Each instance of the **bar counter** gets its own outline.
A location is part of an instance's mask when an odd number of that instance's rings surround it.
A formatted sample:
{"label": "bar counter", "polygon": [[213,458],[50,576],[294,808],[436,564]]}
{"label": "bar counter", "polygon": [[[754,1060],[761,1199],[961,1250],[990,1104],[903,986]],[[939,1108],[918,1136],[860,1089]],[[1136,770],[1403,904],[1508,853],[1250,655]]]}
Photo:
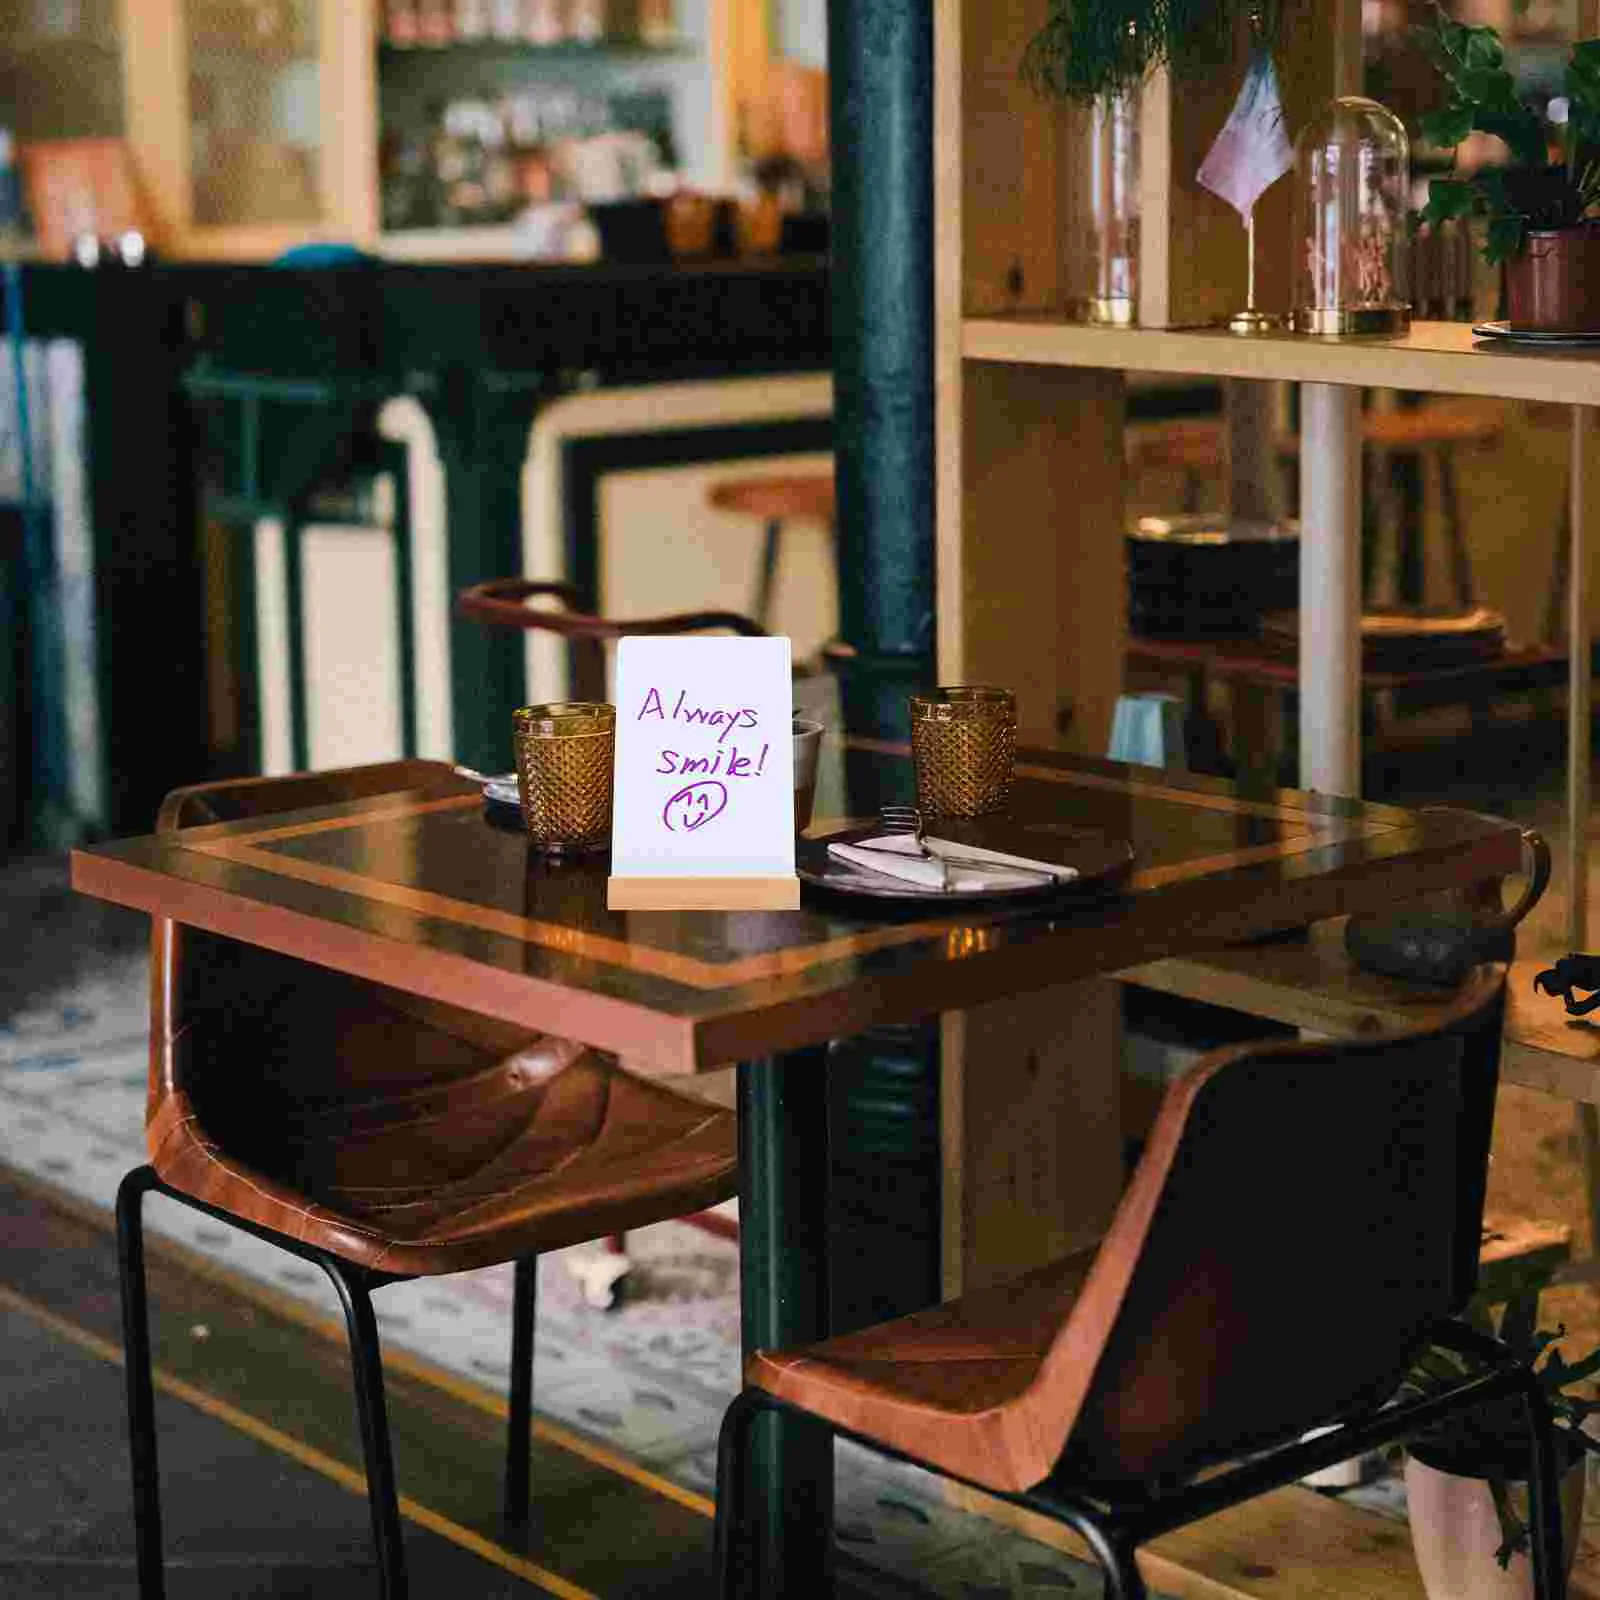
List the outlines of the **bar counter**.
{"label": "bar counter", "polygon": [[[291,522],[389,397],[412,395],[428,413],[444,474],[449,588],[522,569],[520,480],[531,424],[543,406],[583,390],[827,371],[831,360],[830,277],[824,258],[795,256],[661,265],[359,264],[320,268],[159,262],[137,269],[27,265],[21,272],[27,337],[72,342],[83,356],[81,561],[48,549],[26,578],[34,595],[80,580],[91,592],[95,749],[44,751],[34,770],[34,809],[51,811],[50,842],[148,827],[164,789],[217,769],[202,625],[207,603],[200,531],[202,512],[236,529],[269,515]],[[455,756],[474,765],[492,765],[522,687],[520,642],[452,621],[449,639]],[[825,429],[699,442],[734,455],[827,447]],[[248,704],[236,759],[249,768],[260,754]],[[65,742],[65,714],[44,721]],[[568,553],[582,577],[585,552]]]}

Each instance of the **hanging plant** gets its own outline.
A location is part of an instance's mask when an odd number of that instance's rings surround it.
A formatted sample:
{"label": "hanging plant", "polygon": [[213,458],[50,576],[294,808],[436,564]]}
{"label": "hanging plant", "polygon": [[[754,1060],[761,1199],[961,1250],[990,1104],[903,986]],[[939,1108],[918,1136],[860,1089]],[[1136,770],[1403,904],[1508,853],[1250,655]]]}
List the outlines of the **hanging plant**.
{"label": "hanging plant", "polygon": [[1085,103],[1136,88],[1150,71],[1165,67],[1179,80],[1200,79],[1233,62],[1237,24],[1248,22],[1259,45],[1274,49],[1281,31],[1284,0],[1052,0],[1049,20],[1027,45],[1022,64],[1023,77],[1042,95]]}

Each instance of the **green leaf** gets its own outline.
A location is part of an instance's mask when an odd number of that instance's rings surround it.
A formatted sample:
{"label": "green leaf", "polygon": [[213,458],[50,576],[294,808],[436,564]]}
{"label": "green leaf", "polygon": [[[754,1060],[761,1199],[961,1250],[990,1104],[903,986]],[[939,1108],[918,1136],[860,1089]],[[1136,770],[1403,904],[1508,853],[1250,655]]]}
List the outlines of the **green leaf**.
{"label": "green leaf", "polygon": [[1566,67],[1565,84],[1569,98],[1588,104],[1595,104],[1600,96],[1600,38],[1575,43]]}
{"label": "green leaf", "polygon": [[1501,68],[1504,60],[1504,52],[1500,41],[1493,28],[1488,26],[1468,27],[1463,56],[1468,71],[1487,71]]}
{"label": "green leaf", "polygon": [[1511,214],[1492,217],[1487,228],[1483,252],[1486,261],[1493,266],[1519,253],[1523,244],[1525,233],[1525,220],[1521,215]]}
{"label": "green leaf", "polygon": [[1480,193],[1476,185],[1467,180],[1450,178],[1435,178],[1430,181],[1428,199],[1420,215],[1423,223],[1435,225],[1451,219],[1472,214],[1480,206]]}
{"label": "green leaf", "polygon": [[1465,140],[1472,130],[1474,114],[1470,106],[1453,104],[1446,107],[1424,113],[1420,119],[1420,128],[1426,142],[1441,149],[1453,149]]}

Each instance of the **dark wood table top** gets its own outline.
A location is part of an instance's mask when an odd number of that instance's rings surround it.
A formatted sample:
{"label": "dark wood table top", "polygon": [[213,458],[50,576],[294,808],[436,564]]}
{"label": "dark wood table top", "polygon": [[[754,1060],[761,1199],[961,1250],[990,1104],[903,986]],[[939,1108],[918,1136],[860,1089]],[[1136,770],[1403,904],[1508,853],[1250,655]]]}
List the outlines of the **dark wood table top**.
{"label": "dark wood table top", "polygon": [[[1049,753],[1021,752],[1011,813],[1025,826],[1096,829],[1134,845],[1136,869],[1121,891],[1093,902],[952,908],[943,915],[885,915],[855,901],[812,898],[797,913],[608,912],[605,859],[557,867],[532,854],[520,833],[487,820],[476,789],[440,766],[437,784],[362,802],[116,842],[73,852],[73,885],[81,891],[481,1012],[620,1052],[645,1070],[687,1073],[849,1035],[871,1024],[905,1021],[1214,947],[1519,869],[1521,844],[1516,827],[1456,811],[1411,812],[1286,791],[1246,800],[1224,784]],[[855,744],[844,755],[847,796],[909,774],[906,756],[892,747]]]}

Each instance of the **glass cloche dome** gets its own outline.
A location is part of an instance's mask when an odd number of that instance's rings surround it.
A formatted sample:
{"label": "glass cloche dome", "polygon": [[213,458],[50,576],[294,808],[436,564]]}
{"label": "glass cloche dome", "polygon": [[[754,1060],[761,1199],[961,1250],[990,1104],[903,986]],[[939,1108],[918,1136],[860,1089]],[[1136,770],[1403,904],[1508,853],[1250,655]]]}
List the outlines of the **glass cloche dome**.
{"label": "glass cloche dome", "polygon": [[1352,96],[1334,99],[1299,133],[1295,154],[1295,279],[1293,322],[1296,331],[1317,335],[1393,335],[1405,332],[1410,323],[1407,275],[1407,213],[1409,198],[1409,143],[1402,123],[1392,112],[1373,100]]}

